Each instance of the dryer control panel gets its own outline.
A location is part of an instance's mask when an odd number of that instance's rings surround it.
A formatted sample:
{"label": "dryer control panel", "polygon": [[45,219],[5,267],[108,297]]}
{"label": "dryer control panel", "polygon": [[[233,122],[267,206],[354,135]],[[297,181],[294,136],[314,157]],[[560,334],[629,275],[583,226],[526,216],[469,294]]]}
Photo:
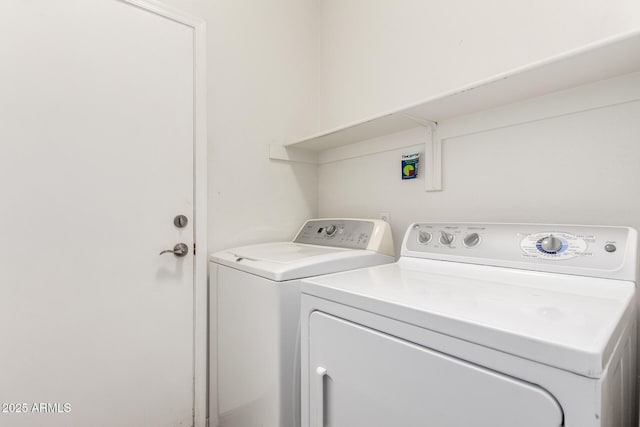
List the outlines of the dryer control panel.
{"label": "dryer control panel", "polygon": [[[626,227],[565,225],[522,224],[439,223],[415,223],[410,226],[405,235],[401,256],[455,261],[526,269],[611,278],[619,277],[619,272],[625,270],[624,276],[635,278],[635,267],[637,236],[636,230]],[[633,275],[628,274],[633,269]]]}

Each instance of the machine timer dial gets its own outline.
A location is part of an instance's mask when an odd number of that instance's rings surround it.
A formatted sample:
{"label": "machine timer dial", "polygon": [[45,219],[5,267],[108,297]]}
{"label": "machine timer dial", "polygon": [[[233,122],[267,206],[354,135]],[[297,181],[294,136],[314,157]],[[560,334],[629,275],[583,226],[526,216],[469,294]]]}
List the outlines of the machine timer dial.
{"label": "machine timer dial", "polygon": [[536,258],[557,261],[569,259],[580,256],[591,256],[587,250],[587,243],[582,236],[577,236],[564,232],[553,232],[548,232],[529,234],[524,237],[520,245],[523,252],[523,256],[530,258]]}
{"label": "machine timer dial", "polygon": [[326,235],[329,237],[333,236],[336,232],[337,230],[337,226],[333,224],[327,226],[325,230]]}
{"label": "machine timer dial", "polygon": [[422,245],[429,243],[429,242],[432,238],[432,234],[430,232],[426,231],[420,231],[417,237],[417,240],[419,244],[424,244]]}
{"label": "machine timer dial", "polygon": [[447,246],[452,244],[455,238],[453,234],[445,232],[446,231],[441,231],[441,235],[439,240],[442,245],[447,245]]}
{"label": "machine timer dial", "polygon": [[463,239],[463,241],[464,245],[469,248],[474,247],[480,242],[480,237],[478,233],[472,233],[468,235]]}
{"label": "machine timer dial", "polygon": [[541,249],[548,253],[557,253],[563,246],[563,241],[551,234],[539,240],[538,243]]}

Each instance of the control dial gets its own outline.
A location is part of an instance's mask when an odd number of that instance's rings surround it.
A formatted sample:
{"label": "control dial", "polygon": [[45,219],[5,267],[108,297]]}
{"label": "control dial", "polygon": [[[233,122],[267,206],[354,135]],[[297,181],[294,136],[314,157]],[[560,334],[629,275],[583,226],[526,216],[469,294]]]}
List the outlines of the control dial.
{"label": "control dial", "polygon": [[528,234],[522,240],[520,245],[524,256],[531,258],[536,258],[548,260],[559,261],[573,258],[579,256],[591,256],[591,253],[587,252],[588,245],[585,239],[581,236],[576,236],[569,233],[557,231],[559,232],[548,232]]}
{"label": "control dial", "polygon": [[474,247],[480,242],[480,237],[478,233],[471,233],[466,236],[463,240],[464,245],[469,248]]}
{"label": "control dial", "polygon": [[419,244],[427,244],[432,239],[432,235],[430,232],[426,231],[420,231],[417,237],[417,240]]}
{"label": "control dial", "polygon": [[563,246],[563,242],[558,238],[551,234],[539,240],[540,247],[547,253],[555,253],[559,251]]}
{"label": "control dial", "polygon": [[330,237],[334,235],[335,234],[337,230],[337,226],[333,224],[327,226],[325,230],[326,235]]}
{"label": "control dial", "polygon": [[442,245],[447,245],[447,246],[452,244],[455,238],[453,234],[445,232],[446,231],[441,231],[441,235],[439,240]]}

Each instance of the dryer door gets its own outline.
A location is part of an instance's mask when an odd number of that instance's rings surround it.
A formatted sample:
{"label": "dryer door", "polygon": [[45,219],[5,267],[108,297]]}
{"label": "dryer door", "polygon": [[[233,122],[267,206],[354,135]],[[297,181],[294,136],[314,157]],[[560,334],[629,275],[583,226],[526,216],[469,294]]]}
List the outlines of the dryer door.
{"label": "dryer door", "polygon": [[434,351],[320,312],[314,312],[310,317],[309,362],[308,376],[310,420],[302,420],[302,426],[321,427],[387,427],[391,426],[482,427],[557,427],[562,425],[563,413],[556,400],[544,390],[536,386]]}

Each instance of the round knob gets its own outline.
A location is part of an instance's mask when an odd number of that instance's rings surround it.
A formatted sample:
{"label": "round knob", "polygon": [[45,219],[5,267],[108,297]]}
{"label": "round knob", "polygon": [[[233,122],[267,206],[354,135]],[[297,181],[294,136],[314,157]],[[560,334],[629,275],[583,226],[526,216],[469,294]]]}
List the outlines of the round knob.
{"label": "round knob", "polygon": [[419,244],[427,244],[432,238],[432,236],[430,232],[426,231],[420,231],[417,237],[417,240]]}
{"label": "round knob", "polygon": [[463,242],[466,247],[472,247],[476,246],[479,242],[480,241],[480,237],[477,233],[473,233],[468,235],[464,238]]}
{"label": "round knob", "polygon": [[174,225],[178,228],[185,228],[188,223],[188,218],[184,215],[176,215],[174,219]]}
{"label": "round knob", "polygon": [[325,230],[326,235],[330,237],[334,235],[336,233],[337,229],[337,228],[335,225],[331,224]]}
{"label": "round knob", "polygon": [[453,243],[455,237],[453,234],[445,232],[446,231],[441,231],[440,242],[441,244],[445,245],[449,245],[452,243]]}
{"label": "round knob", "polygon": [[561,240],[550,234],[550,235],[542,239],[538,242],[543,251],[550,253],[554,253],[561,249],[563,244]]}

